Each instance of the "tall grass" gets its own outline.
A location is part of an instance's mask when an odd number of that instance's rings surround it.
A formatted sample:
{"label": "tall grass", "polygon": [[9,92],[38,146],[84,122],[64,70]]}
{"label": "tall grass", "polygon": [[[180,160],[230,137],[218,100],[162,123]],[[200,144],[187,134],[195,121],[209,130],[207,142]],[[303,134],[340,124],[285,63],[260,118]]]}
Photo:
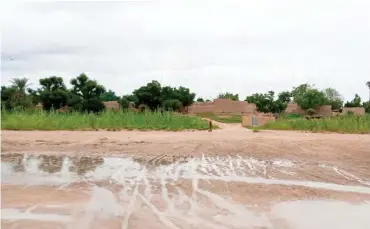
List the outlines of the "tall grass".
{"label": "tall grass", "polygon": [[71,113],[65,113],[38,111],[29,111],[9,112],[3,111],[1,119],[1,128],[11,130],[90,130],[107,129],[111,130],[128,129],[151,130],[169,130],[174,131],[178,130],[191,129],[205,130],[208,129],[208,122],[198,117],[192,117],[169,112],[159,113],[161,112],[143,112],[145,113],[128,112],[118,111],[120,112],[108,111],[97,114],[93,114],[73,112]]}
{"label": "tall grass", "polygon": [[259,128],[262,129],[287,130],[300,130],[316,132],[329,132],[352,133],[370,133],[370,114],[366,114],[365,116],[348,115],[328,117],[321,119],[308,120],[301,118],[292,119],[290,118],[281,118],[274,122],[269,123]]}

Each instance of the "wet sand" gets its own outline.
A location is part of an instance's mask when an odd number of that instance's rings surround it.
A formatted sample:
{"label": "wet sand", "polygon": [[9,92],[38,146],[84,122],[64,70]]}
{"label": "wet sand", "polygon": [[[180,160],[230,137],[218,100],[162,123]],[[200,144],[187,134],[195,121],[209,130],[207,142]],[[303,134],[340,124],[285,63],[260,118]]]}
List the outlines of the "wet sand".
{"label": "wet sand", "polygon": [[99,131],[95,132],[67,131],[2,131],[2,219],[2,228],[172,228],[296,228],[300,229],[317,228],[370,228],[370,135],[320,134],[277,131],[263,131],[256,133],[235,125],[223,125],[223,129],[210,132],[197,131],[179,132],[151,132],[125,131],[115,132]]}

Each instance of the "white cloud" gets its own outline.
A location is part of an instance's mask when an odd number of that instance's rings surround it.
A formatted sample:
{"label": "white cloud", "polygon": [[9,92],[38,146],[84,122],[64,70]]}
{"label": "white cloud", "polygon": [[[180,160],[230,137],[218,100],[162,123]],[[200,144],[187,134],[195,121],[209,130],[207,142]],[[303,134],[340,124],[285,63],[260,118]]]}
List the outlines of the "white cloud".
{"label": "white cloud", "polygon": [[11,6],[1,13],[4,17],[2,29],[2,83],[7,84],[11,78],[18,76],[27,76],[36,85],[39,78],[54,75],[63,76],[68,81],[83,71],[104,85],[120,94],[125,94],[153,79],[157,80],[166,85],[186,85],[203,97],[214,97],[220,92],[229,91],[239,93],[242,98],[251,93],[290,89],[298,84],[307,82],[316,84],[320,87],[335,87],[348,99],[352,99],[354,93],[359,93],[364,99],[368,99],[368,91],[365,84],[370,78],[370,2],[366,0],[326,0],[298,1],[288,0],[276,1],[270,0],[246,1],[180,1],[124,2],[84,2],[24,3]]}

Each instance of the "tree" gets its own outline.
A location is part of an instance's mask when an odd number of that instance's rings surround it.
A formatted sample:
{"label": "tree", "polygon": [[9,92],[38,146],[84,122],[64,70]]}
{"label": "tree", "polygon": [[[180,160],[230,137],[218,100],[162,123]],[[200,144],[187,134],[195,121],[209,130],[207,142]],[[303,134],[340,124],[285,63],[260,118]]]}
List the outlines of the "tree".
{"label": "tree", "polygon": [[328,88],[324,90],[323,91],[323,92],[327,100],[326,103],[327,105],[331,105],[333,110],[337,110],[341,108],[342,108],[343,104],[343,99],[339,92],[336,89],[332,88]]}
{"label": "tree", "polygon": [[286,103],[286,104],[290,102],[291,102],[292,93],[288,91],[282,91],[284,92],[280,92],[278,95],[278,101],[283,102],[281,103]]}
{"label": "tree", "polygon": [[366,113],[370,113],[370,101],[366,101],[368,102],[363,102],[363,106],[365,110]]}
{"label": "tree", "polygon": [[166,87],[162,87],[161,93],[161,97],[162,103],[164,106],[164,102],[168,100],[176,100],[180,101],[182,106],[184,107],[188,107],[189,106],[194,102],[195,94],[190,92],[190,89],[181,86],[178,88],[173,88],[169,86],[164,86]]}
{"label": "tree", "polygon": [[[69,96],[69,100],[68,104],[75,108],[77,108],[83,111],[92,112],[97,112],[102,110],[105,108],[104,105],[100,99],[100,96],[105,92],[105,88],[101,85],[100,85],[94,80],[90,80],[86,75],[82,73],[76,78],[71,80],[72,88],[71,93],[73,94]],[[78,100],[80,100],[80,105],[78,105]]]}
{"label": "tree", "polygon": [[111,90],[107,90],[109,91],[103,93],[100,97],[102,101],[106,102],[107,101],[115,101],[119,100],[119,99],[118,95],[117,97],[114,91]]}
{"label": "tree", "polygon": [[305,110],[310,109],[315,109],[319,106],[324,105],[327,101],[327,100],[324,93],[323,92],[316,89],[310,89],[312,88],[308,89],[303,93],[298,96],[296,101],[300,106],[301,108]]}
{"label": "tree", "polygon": [[204,99],[202,98],[197,98],[197,100],[195,101],[200,102],[204,102]]}
{"label": "tree", "polygon": [[82,99],[79,95],[75,94],[72,90],[68,90],[67,92],[68,96],[67,105],[69,107],[73,110],[77,111],[81,111],[83,110],[82,105]]}
{"label": "tree", "polygon": [[1,109],[4,109],[9,110],[13,109],[14,105],[12,99],[16,92],[17,92],[17,88],[13,87],[11,87],[1,86]]}
{"label": "tree", "polygon": [[133,92],[133,94],[137,99],[137,104],[145,104],[149,109],[154,110],[164,106],[166,101],[166,107],[171,102],[167,101],[170,100],[174,104],[176,103],[172,100],[177,100],[181,102],[181,107],[187,107],[191,105],[194,101],[195,93],[191,93],[189,88],[184,87],[180,86],[179,88],[175,88],[168,86],[162,87],[159,82],[153,81],[144,86],[143,86]]}
{"label": "tree", "polygon": [[173,99],[175,99],[179,100],[182,104],[183,107],[187,107],[191,105],[194,101],[195,95],[196,97],[195,93],[191,93],[189,88],[187,88],[180,86],[179,88],[175,89],[174,90],[175,95]]}
{"label": "tree", "polygon": [[123,95],[118,101],[120,105],[121,109],[127,109],[132,105],[136,107],[138,107],[139,103],[138,105],[138,98],[136,96],[132,95]]}
{"label": "tree", "polygon": [[82,100],[82,101],[81,105],[83,110],[89,112],[93,112],[95,113],[103,111],[105,108],[105,107],[101,100],[97,97],[92,97],[94,98],[86,99]]}
{"label": "tree", "polygon": [[346,102],[344,106],[347,107],[361,107],[361,99],[359,95],[357,94],[355,94],[355,96],[353,100],[349,102],[349,101]]}
{"label": "tree", "polygon": [[270,113],[280,113],[286,109],[286,105],[287,104],[282,101],[278,100],[274,100],[274,95],[276,94],[272,91],[268,91],[270,92],[264,94],[258,93],[252,94],[251,96],[247,96],[246,100],[248,103],[252,103],[256,104],[257,109],[259,112]]}
{"label": "tree", "polygon": [[98,98],[105,92],[105,88],[101,85],[98,84],[95,80],[91,80],[83,73],[76,77],[77,78],[71,80],[71,84],[73,85],[72,91],[76,94],[82,97],[82,99],[85,99]]}
{"label": "tree", "polygon": [[225,93],[220,93],[217,98],[222,99],[230,99],[234,101],[239,101],[239,96],[238,94],[234,94],[227,92]]}
{"label": "tree", "polygon": [[307,91],[314,88],[314,85],[313,85],[306,83],[304,84],[302,84],[297,87],[294,87],[291,93],[292,98],[293,96],[293,101],[296,102],[300,99],[300,97],[304,95]]}
{"label": "tree", "polygon": [[163,99],[161,95],[162,90],[160,83],[157,81],[153,80],[145,86],[143,86],[135,90],[134,89],[133,95],[137,97],[138,101],[138,104],[143,104],[147,105],[149,109],[154,110],[158,109],[162,104],[162,99]]}
{"label": "tree", "polygon": [[180,101],[176,99],[170,99],[168,100],[167,100],[163,102],[163,106],[164,110],[169,111],[180,111],[181,107],[182,109],[182,105],[181,101]]}
{"label": "tree", "polygon": [[39,80],[39,82],[42,87],[39,91],[40,91],[40,101],[42,102],[44,110],[58,109],[67,105],[68,101],[68,93],[65,85],[63,81],[63,78],[54,76],[49,77],[45,78]]}
{"label": "tree", "polygon": [[140,106],[139,105],[139,101],[138,97],[132,94],[130,95],[126,95],[127,100],[131,103],[130,104],[134,105],[136,107]]}
{"label": "tree", "polygon": [[370,103],[370,81],[367,81],[366,84],[369,89],[369,100],[368,100]]}
{"label": "tree", "polygon": [[40,97],[40,93],[41,93],[40,89],[34,90],[30,88],[28,88],[27,91],[29,95],[31,98],[33,105],[36,105],[40,103],[41,102]]}
{"label": "tree", "polygon": [[9,109],[23,109],[32,107],[32,101],[30,96],[26,94],[26,90],[27,90],[29,85],[28,80],[27,78],[15,78],[11,80],[12,85],[10,87],[2,86],[1,91],[2,108]]}
{"label": "tree", "polygon": [[12,86],[13,87],[14,87],[21,93],[26,94],[26,90],[30,84],[29,85],[29,80],[26,78],[14,78],[11,80]]}
{"label": "tree", "polygon": [[130,102],[126,96],[121,96],[123,97],[119,99],[118,102],[120,104],[120,108],[126,110],[124,109],[128,109],[130,104]]}
{"label": "tree", "polygon": [[174,88],[169,86],[165,86],[161,88],[161,99],[162,103],[167,100],[174,99],[178,99],[177,91],[176,88]]}

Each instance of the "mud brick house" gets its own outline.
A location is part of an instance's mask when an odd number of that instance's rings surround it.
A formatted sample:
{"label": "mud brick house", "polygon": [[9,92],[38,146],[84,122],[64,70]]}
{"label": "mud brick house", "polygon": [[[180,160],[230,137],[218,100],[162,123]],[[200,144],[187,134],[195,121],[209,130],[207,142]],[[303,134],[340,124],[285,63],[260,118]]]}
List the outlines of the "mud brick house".
{"label": "mud brick house", "polygon": [[[297,103],[289,103],[285,111],[286,113],[291,114],[298,114],[305,115],[306,113],[306,111],[301,108]],[[331,105],[324,105],[317,108],[316,109],[316,114],[319,115],[326,116],[324,117],[332,116],[335,114],[332,110],[332,109]],[[365,113],[365,109],[362,107],[344,107],[341,114],[345,114],[349,112],[350,112],[357,115],[364,115]]]}
{"label": "mud brick house", "polygon": [[193,114],[208,113],[221,114],[247,114],[256,113],[257,111],[256,105],[245,101],[234,101],[230,99],[216,99],[212,102],[196,102],[191,106],[189,107],[188,112],[188,113]]}
{"label": "mud brick house", "polygon": [[[305,115],[306,113],[306,111],[300,107],[297,103],[289,103],[285,111],[285,113],[290,114],[298,114]],[[324,106],[319,106],[319,107],[315,109],[317,115],[328,116],[332,116],[333,114],[332,110],[331,105],[322,105]]]}

